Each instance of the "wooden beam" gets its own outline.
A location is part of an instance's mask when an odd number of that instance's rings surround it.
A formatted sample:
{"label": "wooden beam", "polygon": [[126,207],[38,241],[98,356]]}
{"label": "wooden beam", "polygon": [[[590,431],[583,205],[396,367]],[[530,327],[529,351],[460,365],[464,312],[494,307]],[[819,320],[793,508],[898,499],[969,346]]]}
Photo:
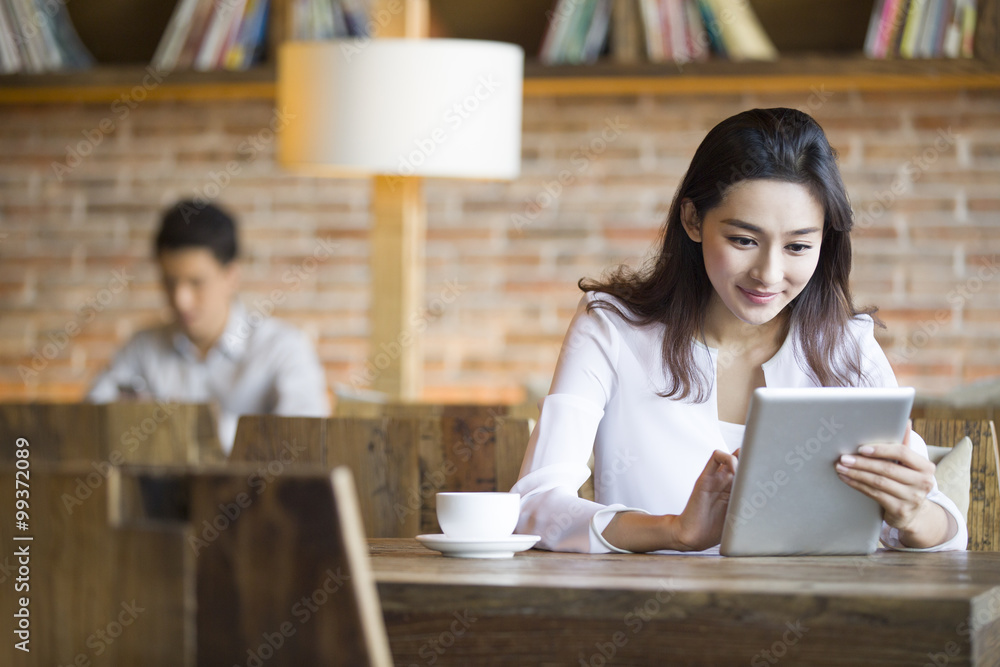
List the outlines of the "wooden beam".
{"label": "wooden beam", "polygon": [[1000,75],[979,73],[932,76],[916,74],[819,75],[794,75],[726,76],[618,77],[614,76],[592,77],[529,77],[524,80],[524,97],[565,96],[587,97],[609,95],[658,94],[667,95],[755,93],[788,93],[807,92],[819,87],[829,92],[863,91],[942,91],[968,89],[1000,89]]}

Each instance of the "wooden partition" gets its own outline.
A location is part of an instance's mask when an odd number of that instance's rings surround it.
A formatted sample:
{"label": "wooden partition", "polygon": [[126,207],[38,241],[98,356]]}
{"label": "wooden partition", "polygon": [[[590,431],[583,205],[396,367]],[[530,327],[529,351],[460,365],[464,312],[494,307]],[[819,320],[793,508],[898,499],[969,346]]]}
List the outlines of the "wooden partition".
{"label": "wooden partition", "polygon": [[439,533],[435,512],[437,491],[507,491],[516,482],[529,434],[528,420],[502,417],[476,408],[452,408],[439,415],[396,417],[337,417],[324,419],[266,416],[245,416],[240,418],[231,459],[235,461],[266,461],[273,465],[318,465],[327,470],[341,464],[351,469],[357,482],[366,534],[373,537],[412,537],[420,533]]}
{"label": "wooden partition", "polygon": [[967,520],[969,533],[969,551],[1000,551],[1000,477],[998,473],[1000,466],[995,423],[987,420],[936,419],[916,419],[913,423],[913,430],[921,435],[927,444],[932,446],[951,447],[967,435],[973,443],[971,471],[970,500]]}
{"label": "wooden partition", "polygon": [[381,416],[404,417],[435,417],[455,413],[467,414],[478,413],[485,417],[504,418],[520,418],[538,421],[539,407],[534,403],[512,404],[455,404],[400,402],[385,400],[366,400],[348,395],[337,394],[334,417],[377,417]]}
{"label": "wooden partition", "polygon": [[[0,649],[0,665],[120,665],[169,666],[250,664],[283,665],[388,665],[391,661],[349,472],[289,471],[268,480],[254,464],[201,467],[113,467],[108,479],[71,504],[93,469],[81,464],[54,465],[32,460],[30,480],[31,511],[27,531],[14,531],[13,521],[0,521],[0,540],[13,549],[25,544],[29,551],[29,595],[30,652],[19,651],[9,637]],[[14,498],[16,467],[0,463],[0,494]],[[17,594],[0,595],[0,613],[10,621],[21,607]],[[14,536],[34,538],[15,542]]]}
{"label": "wooden partition", "polygon": [[911,413],[912,419],[934,419],[939,420],[943,419],[958,420],[991,420],[996,421],[1000,415],[1000,410],[998,406],[986,404],[980,405],[958,406],[936,401],[921,401],[915,403]]}
{"label": "wooden partition", "polygon": [[11,462],[13,454],[10,445],[17,438],[26,438],[30,443],[36,460],[68,463],[76,461],[103,468],[109,465],[132,464],[196,464],[222,461],[226,458],[218,439],[215,419],[208,404],[122,402],[109,404],[5,403],[0,405],[0,462]]}

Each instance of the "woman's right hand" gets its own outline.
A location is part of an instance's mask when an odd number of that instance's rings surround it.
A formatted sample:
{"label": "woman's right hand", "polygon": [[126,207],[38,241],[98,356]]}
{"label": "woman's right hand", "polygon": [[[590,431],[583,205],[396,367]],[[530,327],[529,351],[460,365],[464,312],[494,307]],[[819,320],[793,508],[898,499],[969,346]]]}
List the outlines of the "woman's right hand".
{"label": "woman's right hand", "polygon": [[720,543],[738,459],[739,450],[732,454],[715,450],[697,480],[691,495],[683,511],[673,522],[674,539],[681,545],[680,549],[696,551],[707,549]]}
{"label": "woman's right hand", "polygon": [[715,450],[697,480],[685,508],[680,515],[648,515],[636,512],[618,512],[602,533],[606,540],[617,547],[635,552],[644,552],[660,550],[678,550],[682,551],[703,550],[720,543],[739,451],[732,454]]}

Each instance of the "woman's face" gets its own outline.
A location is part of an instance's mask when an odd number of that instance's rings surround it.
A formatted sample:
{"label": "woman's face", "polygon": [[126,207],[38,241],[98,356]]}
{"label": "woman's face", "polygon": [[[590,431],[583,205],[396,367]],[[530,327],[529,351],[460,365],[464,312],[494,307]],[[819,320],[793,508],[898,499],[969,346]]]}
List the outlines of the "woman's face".
{"label": "woman's face", "polygon": [[720,300],[737,319],[756,326],[771,321],[803,290],[817,267],[823,231],[824,211],[821,205],[804,185],[774,180],[746,180],[731,187],[722,202],[698,221],[692,203],[686,202],[682,207],[682,220],[689,237],[701,244],[707,274]]}

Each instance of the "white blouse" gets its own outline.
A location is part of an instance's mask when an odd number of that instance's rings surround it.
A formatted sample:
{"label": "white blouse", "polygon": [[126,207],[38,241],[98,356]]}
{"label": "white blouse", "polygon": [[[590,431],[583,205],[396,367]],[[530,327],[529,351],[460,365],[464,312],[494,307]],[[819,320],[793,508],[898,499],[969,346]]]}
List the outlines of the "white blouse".
{"label": "white blouse", "polygon": [[[719,421],[715,385],[718,350],[693,342],[695,362],[712,384],[708,401],[664,399],[656,394],[666,386],[661,353],[663,325],[635,327],[613,312],[598,307],[587,313],[586,304],[597,299],[613,301],[608,295],[589,292],[582,298],[563,343],[549,395],[542,399],[539,419],[529,441],[518,481],[511,490],[522,495],[518,533],[541,535],[539,547],[555,551],[605,553],[609,551],[598,538],[616,513],[606,510],[642,509],[654,514],[681,514],[704,466],[714,450],[733,451],[742,440],[742,426]],[[800,363],[793,327],[778,352],[762,366],[767,387],[805,387],[817,385]],[[849,326],[863,353],[863,367],[873,386],[897,387],[892,368],[873,335],[874,322],[867,316],[859,316]],[[936,484],[927,497],[953,515],[960,529],[952,539],[928,550],[965,549],[968,537],[966,525],[954,503],[939,491]],[[578,490],[591,474],[587,463],[593,452],[595,503],[579,497]],[[881,539],[888,546],[901,549],[896,530],[884,524]],[[911,434],[910,447],[927,457],[926,443],[917,434]]]}

